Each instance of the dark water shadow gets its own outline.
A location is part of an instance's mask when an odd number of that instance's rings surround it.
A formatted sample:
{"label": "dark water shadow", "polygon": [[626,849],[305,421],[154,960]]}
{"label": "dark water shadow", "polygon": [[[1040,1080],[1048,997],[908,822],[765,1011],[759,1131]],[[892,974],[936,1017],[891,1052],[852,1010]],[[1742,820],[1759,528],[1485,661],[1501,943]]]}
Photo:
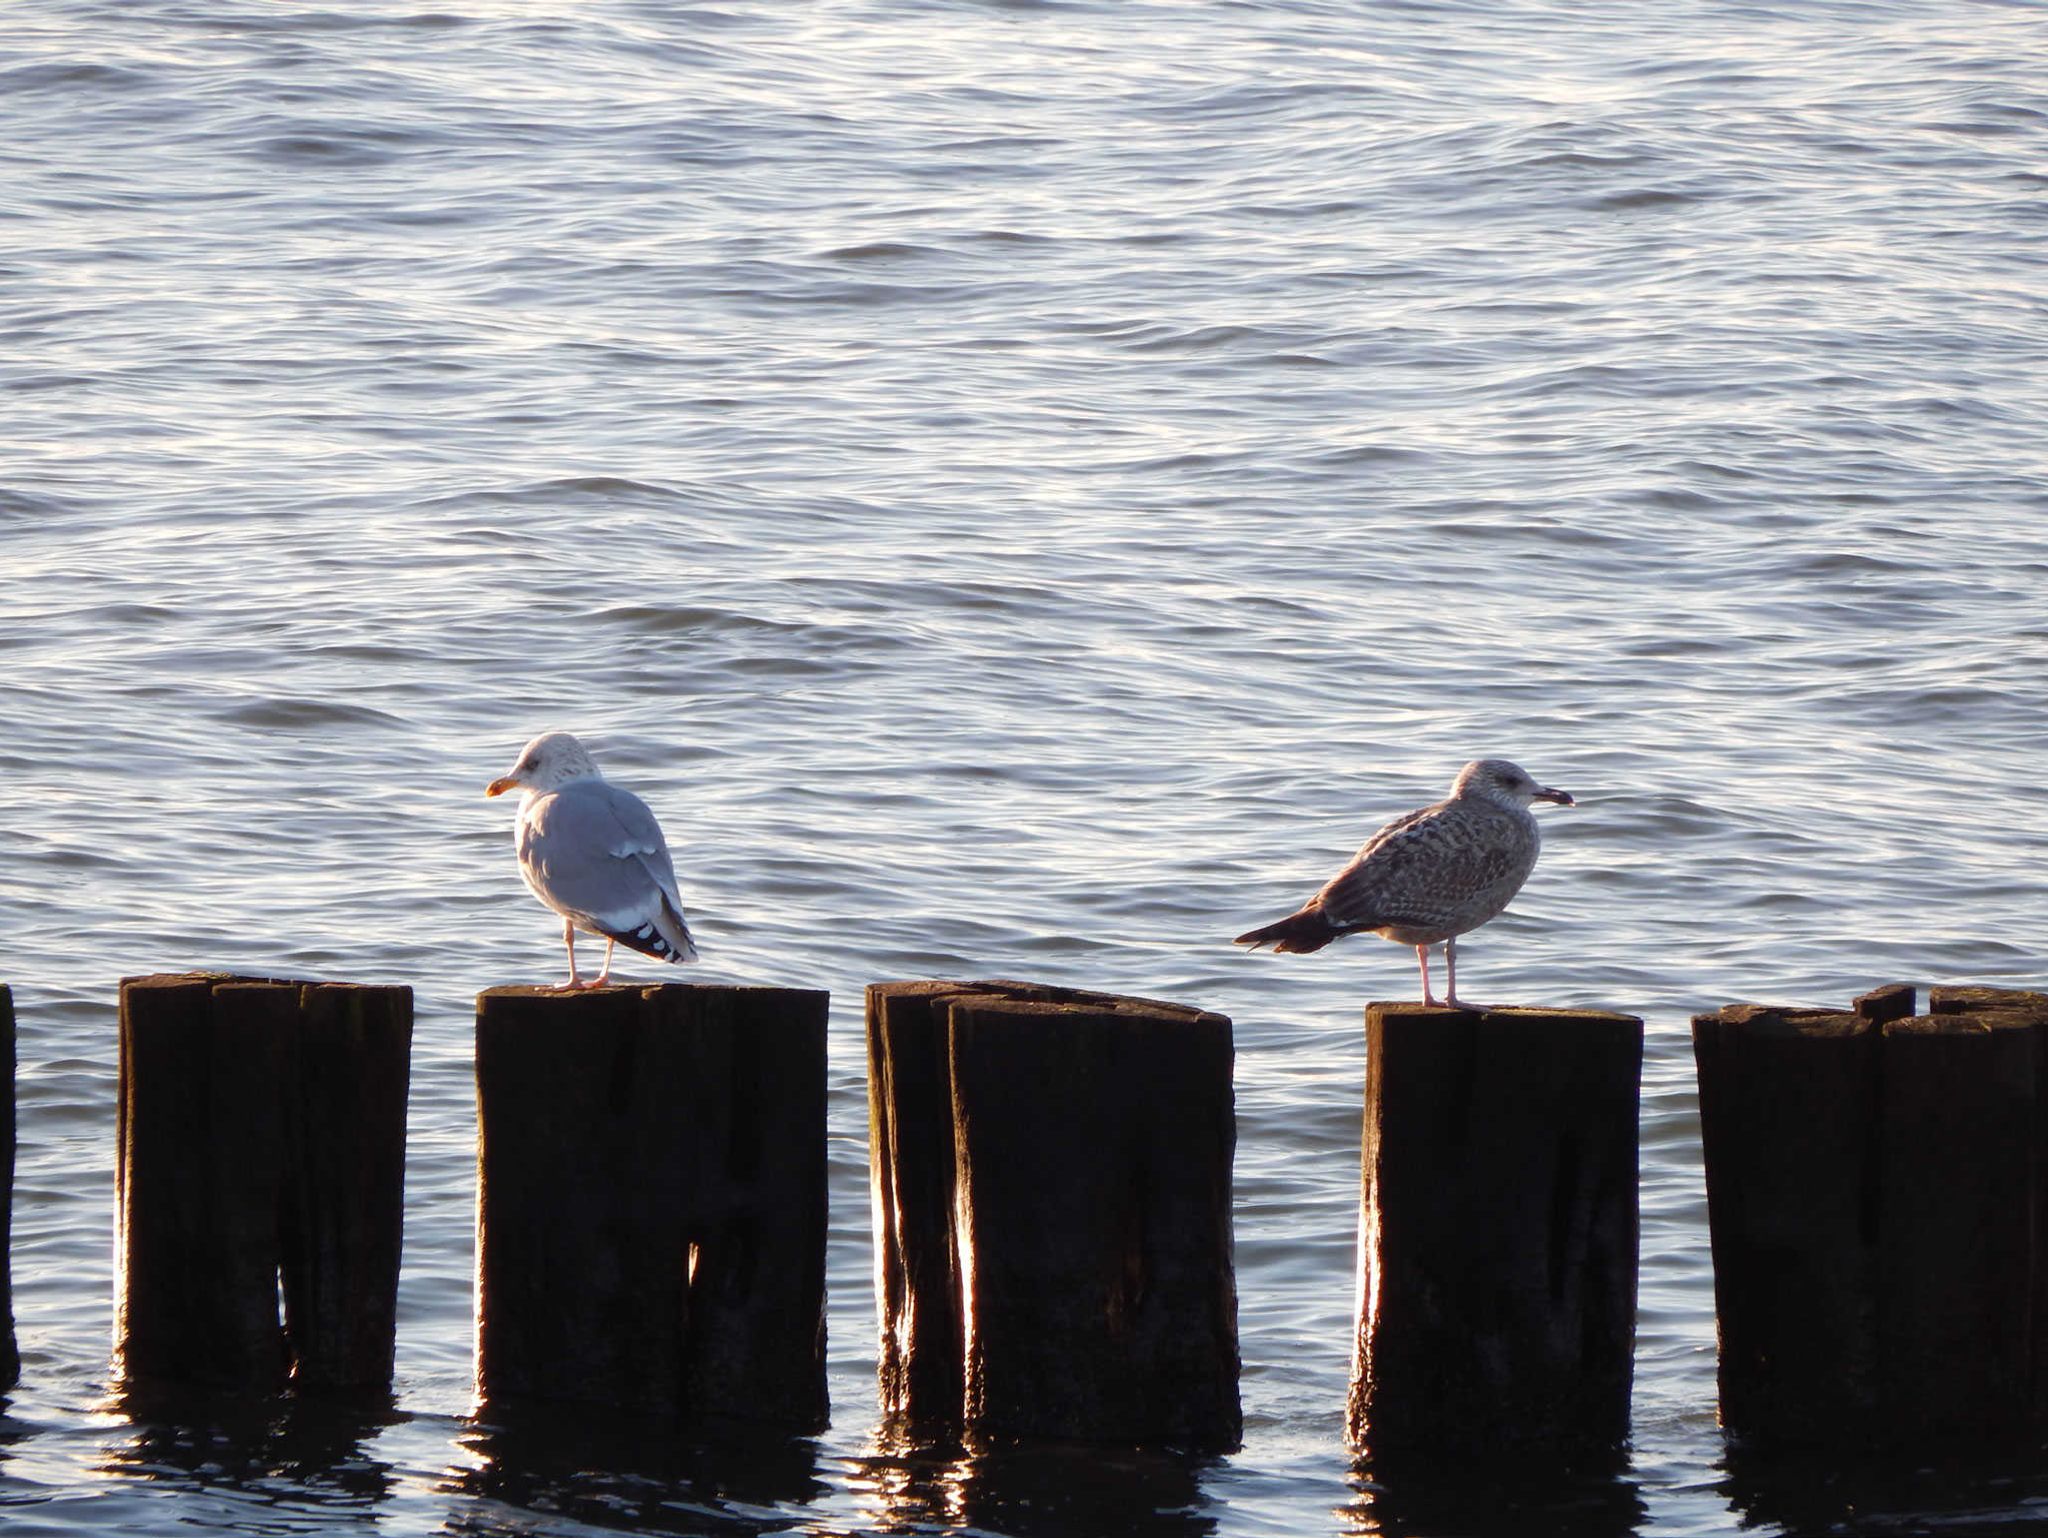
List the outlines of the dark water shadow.
{"label": "dark water shadow", "polygon": [[1532,1455],[1429,1459],[1408,1454],[1399,1457],[1363,1458],[1355,1465],[1350,1479],[1358,1498],[1338,1510],[1340,1533],[1367,1538],[1499,1538],[1632,1538],[1648,1520],[1648,1512],[1622,1453],[1565,1460]]}
{"label": "dark water shadow", "polygon": [[388,1394],[343,1398],[289,1395],[254,1396],[163,1385],[131,1385],[112,1399],[106,1408],[129,1421],[128,1430],[109,1446],[99,1468],[103,1473],[195,1489],[226,1489],[362,1515],[390,1497],[395,1483],[391,1464],[371,1454],[370,1444],[389,1426],[408,1420]]}
{"label": "dark water shadow", "polygon": [[10,1449],[33,1434],[34,1427],[13,1418],[12,1412],[12,1400],[8,1393],[0,1392],[0,1477],[4,1477]]}
{"label": "dark water shadow", "polygon": [[815,1502],[830,1489],[818,1476],[816,1444],[811,1439],[750,1425],[705,1419],[683,1422],[592,1407],[492,1403],[466,1421],[455,1439],[460,1458],[440,1482],[444,1493],[457,1497],[441,1531],[464,1538],[531,1538],[536,1517],[560,1518],[633,1533],[719,1535],[739,1537],[790,1530],[793,1512]]}
{"label": "dark water shadow", "polygon": [[2048,1450],[2034,1447],[1952,1450],[1916,1455],[1827,1451],[1757,1450],[1731,1445],[1722,1462],[1721,1490],[1745,1528],[1763,1528],[1794,1535],[2000,1534],[2048,1532]]}
{"label": "dark water shadow", "polygon": [[847,1485],[863,1518],[859,1532],[883,1534],[969,1531],[1013,1538],[1068,1538],[1111,1533],[1120,1538],[1202,1538],[1216,1531],[1217,1518],[1202,1488],[1204,1474],[1221,1466],[1216,1457],[1076,1443],[977,1439],[970,1445],[947,1433],[885,1428],[852,1464]]}

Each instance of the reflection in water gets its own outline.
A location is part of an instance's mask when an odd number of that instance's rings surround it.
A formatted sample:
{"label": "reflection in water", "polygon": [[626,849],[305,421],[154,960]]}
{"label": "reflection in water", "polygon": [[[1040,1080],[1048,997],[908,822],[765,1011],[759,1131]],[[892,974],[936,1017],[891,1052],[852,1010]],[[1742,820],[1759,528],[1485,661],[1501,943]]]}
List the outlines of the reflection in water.
{"label": "reflection in water", "polygon": [[1945,1535],[2010,1534],[2048,1529],[2048,1518],[2039,1515],[2048,1502],[2048,1452],[1999,1450],[1911,1457],[1872,1455],[1858,1458],[1832,1452],[1766,1454],[1731,1446],[1723,1461],[1722,1491],[1747,1526],[1792,1533],[1877,1534],[1936,1532]]}
{"label": "reflection in water", "polygon": [[392,1491],[391,1465],[370,1455],[366,1445],[386,1427],[407,1418],[395,1411],[389,1395],[344,1399],[304,1396],[256,1397],[166,1386],[129,1386],[107,1408],[130,1423],[131,1434],[109,1448],[100,1469],[107,1474],[199,1488],[244,1490],[337,1512],[353,1509],[366,1513]]}
{"label": "reflection in water", "polygon": [[11,1401],[8,1395],[0,1394],[0,1477],[4,1477],[7,1449],[28,1436],[33,1428],[14,1419],[11,1413]]}
{"label": "reflection in water", "polygon": [[465,1538],[531,1537],[534,1515],[558,1517],[630,1532],[747,1535],[791,1530],[789,1508],[810,1505],[828,1490],[817,1475],[815,1442],[753,1426],[705,1420],[683,1423],[589,1407],[490,1405],[470,1420],[456,1440],[463,1459],[443,1475],[441,1489],[463,1498],[451,1510],[442,1531]]}
{"label": "reflection in water", "polygon": [[1217,1528],[1199,1484],[1204,1471],[1219,1465],[1214,1458],[1075,1443],[978,1441],[971,1447],[886,1427],[875,1439],[868,1455],[853,1462],[847,1482],[865,1520],[860,1531],[886,1534],[963,1528],[1021,1538],[1073,1538],[1077,1535],[1114,1534],[1121,1538],[1201,1538]]}
{"label": "reflection in water", "polygon": [[1630,1538],[1647,1519],[1647,1511],[1620,1455],[1600,1462],[1570,1466],[1527,1460],[1491,1459],[1426,1465],[1412,1458],[1361,1463],[1351,1476],[1359,1498],[1338,1511],[1343,1533],[1364,1538],[1584,1538]]}

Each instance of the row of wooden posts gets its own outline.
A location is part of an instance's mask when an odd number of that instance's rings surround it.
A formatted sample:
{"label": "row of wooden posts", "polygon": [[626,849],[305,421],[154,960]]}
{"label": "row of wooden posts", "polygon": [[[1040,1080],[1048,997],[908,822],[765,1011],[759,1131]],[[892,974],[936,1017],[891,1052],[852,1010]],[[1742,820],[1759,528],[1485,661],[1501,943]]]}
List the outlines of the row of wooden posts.
{"label": "row of wooden posts", "polygon": [[[904,1427],[1229,1450],[1242,1436],[1230,1197],[1235,1133],[1230,1020],[1186,1006],[1014,982],[874,984],[866,1001],[881,1406]],[[2048,1436],[2048,993],[1936,987],[1921,1015],[1913,989],[1895,984],[1841,1011],[1735,1006],[1693,1020],[1720,1339],[1723,1424],[1755,1443],[1862,1446]],[[477,1377],[485,1399],[582,1402],[666,1415],[725,1415],[807,1433],[825,1425],[826,993],[786,988],[668,985],[573,993],[497,988],[478,996]],[[1637,1278],[1640,1019],[1605,1012],[1369,1007],[1351,1445],[1372,1455],[1612,1451],[1627,1437]],[[393,1364],[412,1012],[410,989],[191,975],[133,978],[121,984],[117,1196],[116,1367],[131,1382],[389,1392]],[[0,987],[7,1084],[0,1121],[10,1193],[14,1144],[12,996]],[[0,1382],[18,1377],[0,1201]]]}

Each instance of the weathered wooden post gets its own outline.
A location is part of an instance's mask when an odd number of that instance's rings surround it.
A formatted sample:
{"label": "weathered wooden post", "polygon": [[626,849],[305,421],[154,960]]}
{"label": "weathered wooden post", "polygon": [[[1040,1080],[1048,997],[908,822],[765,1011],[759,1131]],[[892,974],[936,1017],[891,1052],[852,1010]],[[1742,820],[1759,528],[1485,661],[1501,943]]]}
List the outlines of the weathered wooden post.
{"label": "weathered wooden post", "polygon": [[717,1414],[812,1431],[825,1425],[824,1330],[826,995],[823,991],[710,985],[671,985],[572,992],[502,987],[479,995],[476,1040],[479,1117],[477,1360],[479,1388],[488,1399],[581,1402],[665,1414]]}
{"label": "weathered wooden post", "polygon": [[1028,984],[873,984],[868,993],[872,1143],[883,1405],[889,1416],[978,1432],[1228,1450],[1241,1440],[1230,1194],[1235,1135],[1230,1021],[1186,1006]]}
{"label": "weathered wooden post", "polygon": [[1915,1015],[1913,990],[1896,986],[1864,995],[1850,1012],[1735,1005],[1693,1020],[1715,1270],[1723,1425],[1756,1445],[1916,1445],[2036,1435],[2048,1425],[2048,1260],[2037,1244],[2048,1209],[2048,1101],[2047,996],[1989,989],[1935,989],[1929,1015]]}
{"label": "weathered wooden post", "polygon": [[121,1260],[116,1311],[117,1360],[123,1376],[265,1389],[282,1385],[289,1365],[278,1310],[280,1198],[284,1180],[283,1120],[295,989],[187,975],[124,979],[120,993],[117,1208]]}
{"label": "weathered wooden post", "polygon": [[1439,1459],[1528,1453],[1601,1454],[1617,1448],[1628,1434],[1638,1248],[1638,1111],[1643,1029],[1638,1017],[1595,1011],[1445,1008],[1377,1003],[1368,1008],[1357,1340],[1347,1428],[1352,1447],[1377,1459],[1419,1454]]}
{"label": "weathered wooden post", "polygon": [[0,1391],[12,1386],[19,1380],[21,1366],[11,1301],[11,1216],[16,1150],[16,1027],[10,987],[0,983],[0,1053],[4,1053],[6,1079],[4,1099],[0,1099],[0,1157],[5,1157],[0,1172],[5,1182],[0,1184]]}
{"label": "weathered wooden post", "polygon": [[412,1002],[409,988],[313,983],[300,990],[296,1092],[286,1130],[290,1171],[283,1220],[282,1295],[295,1387],[357,1389],[387,1386],[392,1376],[401,1249]]}
{"label": "weathered wooden post", "polygon": [[[402,1195],[405,1102],[411,1019],[410,989],[341,987],[191,974],[126,979],[121,986],[118,1100],[116,1360],[124,1377],[267,1390],[291,1381],[302,1388],[375,1388],[390,1384]],[[367,1020],[336,1052],[332,1019],[338,1008]],[[281,1272],[289,1330],[278,1316]]]}
{"label": "weathered wooden post", "polygon": [[1789,1432],[1868,1417],[1876,1379],[1871,1174],[1875,1136],[1877,1025],[1851,1011],[1734,1006],[1693,1020],[1720,1344],[1720,1395],[1724,1423],[1763,1432]]}
{"label": "weathered wooden post", "polygon": [[872,1220],[880,1333],[878,1363],[881,1404],[890,1417],[957,1426],[961,1412],[964,1377],[960,1287],[955,1232],[955,1151],[951,1095],[949,1022],[945,1002],[971,989],[971,985],[931,981],[870,985],[866,995]]}

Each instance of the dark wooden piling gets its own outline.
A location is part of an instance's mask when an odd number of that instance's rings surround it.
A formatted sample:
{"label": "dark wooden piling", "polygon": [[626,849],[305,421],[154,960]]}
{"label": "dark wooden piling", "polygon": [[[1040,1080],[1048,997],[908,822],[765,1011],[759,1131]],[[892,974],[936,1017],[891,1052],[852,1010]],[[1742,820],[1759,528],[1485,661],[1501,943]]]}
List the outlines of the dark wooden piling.
{"label": "dark wooden piling", "polygon": [[866,995],[871,1187],[879,1326],[878,1372],[881,1404],[887,1416],[937,1424],[958,1424],[964,1380],[960,1286],[955,1234],[955,1159],[947,1001],[971,992],[958,983],[922,981],[871,985]]}
{"label": "dark wooden piling", "polygon": [[2048,1374],[2048,1258],[2038,1247],[2048,1209],[2047,997],[2005,990],[1936,989],[1927,1015],[1915,1014],[1913,990],[1897,985],[1860,997],[1851,1012],[1733,1006],[1693,1020],[1719,1321],[1722,1420],[1730,1432],[1755,1445],[1918,1446],[2039,1435]]}
{"label": "dark wooden piling", "polygon": [[0,1058],[4,1058],[5,1078],[4,1095],[0,1095],[0,1161],[0,1230],[0,1391],[13,1386],[19,1379],[21,1365],[14,1323],[11,1294],[11,1216],[16,1150],[16,1029],[11,989],[0,983]]}
{"label": "dark wooden piling", "polygon": [[824,1381],[827,1202],[826,1084],[828,994],[820,989],[666,988],[648,996],[657,1017],[692,1035],[692,1074],[701,1091],[693,1105],[697,1165],[683,1398],[690,1410],[808,1429],[826,1425],[828,1410]]}
{"label": "dark wooden piling", "polygon": [[897,1420],[990,1433],[1227,1450],[1241,1440],[1230,1194],[1235,1135],[1230,1021],[1183,1006],[1018,982],[876,984],[868,990],[871,1124],[883,1410]]}
{"label": "dark wooden piling", "polygon": [[1866,1416],[1877,1375],[1872,1236],[1877,1046],[1882,1026],[1850,1011],[1775,1009],[1744,1004],[1693,1020],[1720,1340],[1720,1389],[1723,1420],[1731,1426],[1787,1432]]}
{"label": "dark wooden piling", "polygon": [[1377,1459],[1607,1453],[1626,1438],[1631,1394],[1638,1242],[1638,1114],[1643,1032],[1640,1018],[1603,1012],[1529,1009],[1456,1010],[1403,1003],[1368,1007],[1358,1330],[1347,1430],[1352,1447]]}
{"label": "dark wooden piling", "polygon": [[[386,1022],[377,1054],[330,1050],[318,985],[204,975],[128,978],[121,985],[118,1099],[116,1364],[123,1377],[267,1390],[292,1377],[301,1387],[381,1387],[390,1382],[402,1184],[405,1091],[411,1012],[409,989],[353,989]],[[345,1160],[374,1134],[385,1146],[373,1179]],[[293,1327],[288,1335],[279,1313],[280,1273]],[[326,1106],[348,1107],[343,1118],[317,1114]],[[368,1254],[368,1231],[382,1235],[381,1248]]]}
{"label": "dark wooden piling", "polygon": [[478,997],[476,1056],[479,1103],[478,1383],[487,1399],[591,1403],[662,1414],[721,1414],[806,1431],[824,1426],[825,1083],[827,994],[812,990],[672,984],[571,993],[531,988],[493,988]]}
{"label": "dark wooden piling", "polygon": [[261,1389],[281,1385],[289,1365],[278,1310],[280,1195],[284,1179],[283,1120],[292,989],[199,977],[164,976],[125,980],[120,991],[117,1212],[121,1259],[116,1310],[117,1362],[123,1376]]}
{"label": "dark wooden piling", "polygon": [[296,1092],[288,1133],[293,1176],[286,1190],[282,1284],[286,1333],[293,1361],[293,1383],[301,1388],[377,1388],[391,1383],[401,1248],[412,1006],[409,989],[318,983],[301,991]]}

